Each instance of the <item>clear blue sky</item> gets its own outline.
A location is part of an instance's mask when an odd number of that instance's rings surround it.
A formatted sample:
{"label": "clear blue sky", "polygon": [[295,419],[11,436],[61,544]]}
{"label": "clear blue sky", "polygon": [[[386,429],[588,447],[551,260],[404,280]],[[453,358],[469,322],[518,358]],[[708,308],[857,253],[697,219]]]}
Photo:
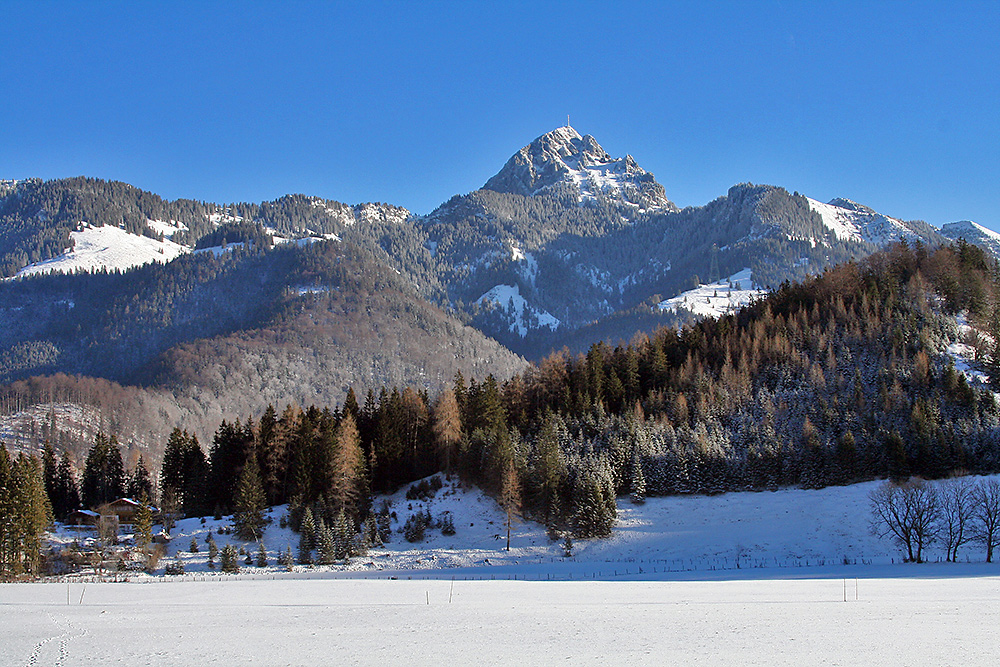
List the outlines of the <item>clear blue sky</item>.
{"label": "clear blue sky", "polygon": [[297,191],[352,203],[385,200],[424,214],[451,196],[478,188],[521,146],[570,119],[579,132],[593,134],[612,155],[631,154],[665,186],[668,196],[681,205],[702,205],[742,181],[780,185],[824,201],[843,195],[895,216],[937,224],[967,218],[1000,230],[997,200],[1000,168],[1000,2],[593,2],[541,3],[411,2],[288,3],[0,2],[0,178],[89,176],[126,181],[169,198],[187,197],[220,202],[266,200]]}

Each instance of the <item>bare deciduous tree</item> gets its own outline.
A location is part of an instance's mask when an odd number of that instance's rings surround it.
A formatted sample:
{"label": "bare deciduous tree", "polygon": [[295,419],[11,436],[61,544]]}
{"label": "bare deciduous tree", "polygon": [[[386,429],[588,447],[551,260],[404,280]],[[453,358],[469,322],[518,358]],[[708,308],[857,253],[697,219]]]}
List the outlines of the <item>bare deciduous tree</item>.
{"label": "bare deciduous tree", "polygon": [[872,531],[880,537],[891,536],[906,550],[907,556],[906,560],[912,562],[922,562],[923,549],[934,541],[934,528],[940,512],[936,489],[920,478],[913,477],[901,484],[886,482],[875,489],[869,496],[872,504]]}
{"label": "bare deciduous tree", "polygon": [[1000,546],[1000,481],[994,478],[982,481],[976,488],[973,495],[975,523],[974,539],[986,548],[986,562],[992,562],[993,554],[996,547]]}
{"label": "bare deciduous tree", "polygon": [[975,485],[968,477],[956,477],[938,483],[938,491],[940,506],[940,514],[937,528],[946,550],[946,560],[956,563],[958,550],[961,546],[971,541],[974,513],[974,501]]}

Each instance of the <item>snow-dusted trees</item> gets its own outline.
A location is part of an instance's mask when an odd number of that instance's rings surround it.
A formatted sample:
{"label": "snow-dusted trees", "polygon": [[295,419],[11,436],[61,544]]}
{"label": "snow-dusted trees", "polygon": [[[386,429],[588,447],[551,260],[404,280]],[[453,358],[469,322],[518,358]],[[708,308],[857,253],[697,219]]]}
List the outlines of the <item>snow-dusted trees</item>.
{"label": "snow-dusted trees", "polygon": [[912,478],[900,484],[886,481],[870,493],[873,532],[882,537],[890,536],[907,552],[906,560],[912,562],[922,562],[924,548],[934,541],[935,535],[934,528],[940,513],[940,508],[936,488],[919,478]]}

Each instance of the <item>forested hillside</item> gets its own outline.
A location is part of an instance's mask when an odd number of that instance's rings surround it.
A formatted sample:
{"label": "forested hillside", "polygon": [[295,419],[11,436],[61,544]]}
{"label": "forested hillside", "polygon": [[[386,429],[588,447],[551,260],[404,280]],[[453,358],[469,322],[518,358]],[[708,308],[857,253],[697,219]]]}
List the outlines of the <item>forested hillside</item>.
{"label": "forested hillside", "polygon": [[[164,484],[190,512],[237,508],[241,503],[237,472],[248,468],[270,503],[292,502],[297,522],[306,508],[329,525],[343,513],[358,526],[369,516],[368,493],[389,491],[439,470],[453,471],[496,496],[503,506],[523,511],[557,531],[569,530],[578,536],[608,535],[615,518],[615,498],[628,493],[636,503],[651,495],[773,489],[790,485],[812,488],[877,478],[940,477],[967,471],[983,473],[1000,471],[1000,413],[992,390],[957,370],[946,348],[959,340],[976,342],[956,326],[957,313],[995,335],[997,266],[973,245],[961,244],[931,251],[899,245],[859,262],[846,263],[798,285],[787,284],[739,313],[676,330],[667,328],[623,346],[594,345],[586,355],[556,355],[506,382],[457,376],[438,396],[411,387],[368,392],[360,401],[352,390],[340,408],[273,408],[219,427],[207,453],[181,430],[171,435],[162,475]],[[994,357],[980,336],[980,352],[987,368]]]}

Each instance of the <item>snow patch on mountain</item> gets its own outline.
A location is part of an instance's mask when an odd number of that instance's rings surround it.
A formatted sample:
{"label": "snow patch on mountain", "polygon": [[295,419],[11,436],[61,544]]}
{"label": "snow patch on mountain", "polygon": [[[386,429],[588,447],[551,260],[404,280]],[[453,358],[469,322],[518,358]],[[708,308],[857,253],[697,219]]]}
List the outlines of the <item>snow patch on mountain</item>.
{"label": "snow patch on mountain", "polygon": [[124,271],[131,268],[154,262],[167,263],[183,253],[191,252],[189,248],[166,239],[162,241],[130,233],[120,228],[109,226],[94,227],[84,224],[81,230],[70,232],[73,248],[60,256],[27,266],[17,273],[15,278],[58,272],[73,273],[79,270],[90,272],[103,269]]}
{"label": "snow patch on mountain", "polygon": [[766,291],[754,287],[751,269],[746,268],[726,278],[712,283],[699,285],[698,287],[661,302],[657,307],[664,312],[678,312],[683,309],[699,317],[717,317],[733,313],[747,305],[754,299],[765,295]]}
{"label": "snow patch on mountain", "polygon": [[538,329],[544,327],[554,330],[558,328],[561,321],[547,312],[539,310],[529,305],[520,293],[519,287],[515,285],[497,285],[480,297],[476,303],[482,305],[487,302],[494,303],[507,314],[511,321],[509,331],[518,333],[523,339],[530,329]]}

